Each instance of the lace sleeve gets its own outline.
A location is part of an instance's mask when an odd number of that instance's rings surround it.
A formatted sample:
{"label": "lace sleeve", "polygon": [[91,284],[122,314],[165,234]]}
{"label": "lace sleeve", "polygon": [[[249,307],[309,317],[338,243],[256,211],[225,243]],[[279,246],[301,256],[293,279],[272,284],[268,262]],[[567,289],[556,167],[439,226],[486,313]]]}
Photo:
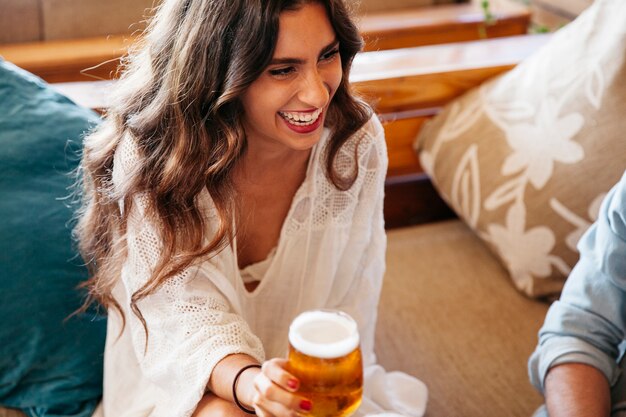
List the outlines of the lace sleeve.
{"label": "lace sleeve", "polygon": [[[214,366],[228,354],[245,353],[260,361],[265,360],[261,342],[251,331],[246,322],[238,315],[233,313],[233,308],[213,283],[227,278],[208,261],[190,267],[168,280],[154,293],[136,303],[147,323],[148,337],[139,318],[130,311],[128,300],[123,307],[126,312],[126,324],[131,335],[134,351],[143,374],[150,380],[162,388],[169,398],[166,408],[168,417],[190,416],[204,392]],[[147,204],[146,196],[138,195],[133,202],[133,206],[128,214],[127,237],[127,258],[122,270],[122,281],[126,301],[147,282],[156,264],[162,247],[154,224],[149,221],[145,215]]]}

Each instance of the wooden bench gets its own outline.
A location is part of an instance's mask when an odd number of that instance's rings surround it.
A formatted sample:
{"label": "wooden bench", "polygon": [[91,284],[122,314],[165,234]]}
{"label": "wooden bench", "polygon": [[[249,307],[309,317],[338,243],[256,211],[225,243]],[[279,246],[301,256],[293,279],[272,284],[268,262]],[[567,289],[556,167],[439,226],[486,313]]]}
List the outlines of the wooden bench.
{"label": "wooden bench", "polygon": [[[526,33],[530,17],[528,9],[505,0],[494,9],[496,20],[491,24],[485,25],[483,12],[477,4],[454,4],[425,7],[389,12],[379,12],[361,16],[359,23],[363,36],[367,41],[366,50],[378,50],[480,39],[482,27],[486,28],[486,37],[495,37],[517,35]],[[114,77],[121,58],[135,39],[127,35],[114,36],[39,42],[35,42],[0,45],[0,56],[50,82],[85,81],[91,79],[109,79]]]}
{"label": "wooden bench", "polygon": [[519,35],[527,33],[530,22],[530,13],[528,8],[510,0],[491,0],[492,21],[486,23],[483,9],[476,0],[469,3],[431,6],[372,13],[361,18],[359,24],[360,29],[366,42],[365,51],[371,51],[449,43]]}
{"label": "wooden bench", "polygon": [[[362,53],[355,58],[351,81],[358,92],[371,102],[385,125],[389,157],[385,210],[387,226],[391,228],[447,218],[453,215],[434,190],[419,164],[413,148],[413,142],[423,123],[438,112],[444,104],[487,79],[510,69],[548,41],[550,35],[530,35],[480,41]],[[76,82],[53,84],[55,88],[78,103],[101,111],[107,107],[106,93],[114,81],[98,81],[94,82]]]}

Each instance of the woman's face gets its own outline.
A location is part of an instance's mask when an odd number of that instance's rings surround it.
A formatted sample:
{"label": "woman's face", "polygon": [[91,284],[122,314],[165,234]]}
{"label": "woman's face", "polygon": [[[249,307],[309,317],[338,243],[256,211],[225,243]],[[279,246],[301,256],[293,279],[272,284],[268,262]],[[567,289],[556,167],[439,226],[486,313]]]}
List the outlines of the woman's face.
{"label": "woman's face", "polygon": [[244,124],[249,148],[255,148],[258,144],[267,149],[275,149],[308,150],[320,140],[328,107],[332,98],[342,79],[342,68],[337,38],[323,5],[315,2],[306,4],[294,11],[285,11],[280,14],[278,39],[272,61],[260,76],[254,81],[243,95],[242,100],[245,113]]}

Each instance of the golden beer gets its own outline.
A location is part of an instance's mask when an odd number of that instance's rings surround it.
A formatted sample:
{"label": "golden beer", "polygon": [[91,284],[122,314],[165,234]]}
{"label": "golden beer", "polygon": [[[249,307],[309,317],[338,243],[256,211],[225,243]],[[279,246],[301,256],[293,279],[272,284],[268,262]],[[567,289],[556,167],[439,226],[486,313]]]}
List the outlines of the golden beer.
{"label": "golden beer", "polygon": [[352,415],[361,403],[363,380],[363,371],[358,329],[355,321],[345,313],[327,310],[318,310],[301,313],[292,323],[289,330],[289,352],[287,370],[300,380],[299,394],[312,401],[313,407],[309,415],[316,417],[346,417]]}

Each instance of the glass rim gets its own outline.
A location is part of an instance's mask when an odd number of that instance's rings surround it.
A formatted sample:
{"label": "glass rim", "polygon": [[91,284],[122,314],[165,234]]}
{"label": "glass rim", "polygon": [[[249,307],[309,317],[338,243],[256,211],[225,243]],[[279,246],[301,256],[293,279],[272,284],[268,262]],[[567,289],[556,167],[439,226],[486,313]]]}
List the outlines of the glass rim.
{"label": "glass rim", "polygon": [[[349,354],[359,347],[360,340],[357,323],[350,315],[340,310],[324,309],[317,309],[302,312],[293,320],[289,328],[289,342],[294,349],[304,354],[315,358],[326,359],[332,359],[342,357]],[[343,329],[347,330],[347,334],[339,340],[334,342],[315,342],[307,339],[300,334],[299,329],[306,324],[324,321],[327,322],[333,322],[340,325]]]}

